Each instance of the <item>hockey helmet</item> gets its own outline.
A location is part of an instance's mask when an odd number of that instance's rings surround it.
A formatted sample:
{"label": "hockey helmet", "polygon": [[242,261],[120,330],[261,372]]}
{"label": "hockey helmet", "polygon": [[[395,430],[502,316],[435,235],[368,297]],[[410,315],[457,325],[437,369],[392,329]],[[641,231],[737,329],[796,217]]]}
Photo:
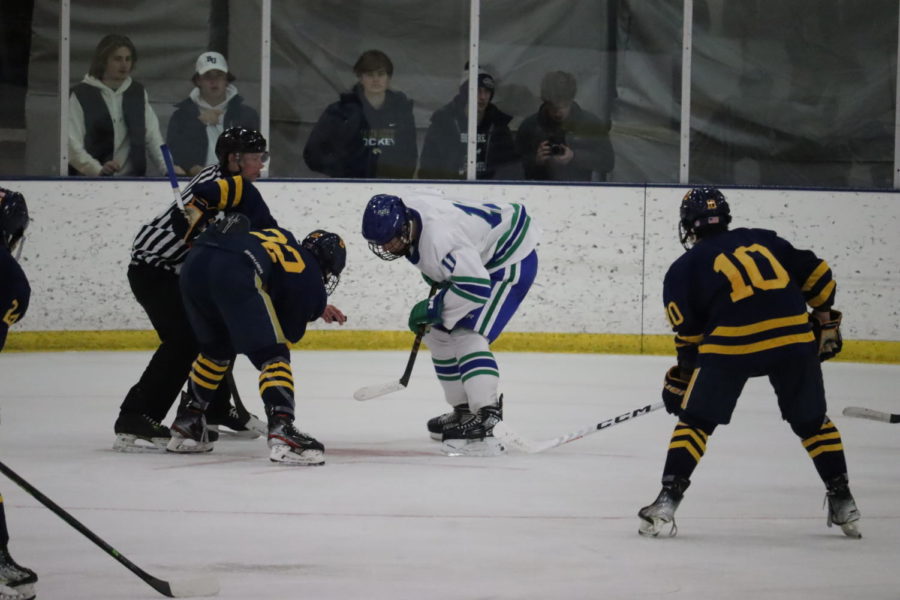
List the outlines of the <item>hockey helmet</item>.
{"label": "hockey helmet", "polygon": [[0,188],[0,243],[10,250],[14,249],[22,237],[30,221],[28,210],[24,197],[21,193]]}
{"label": "hockey helmet", "polygon": [[300,244],[315,257],[321,269],[327,295],[331,295],[339,283],[340,275],[346,265],[346,245],[339,235],[321,229],[311,232]]}
{"label": "hockey helmet", "polygon": [[268,158],[266,138],[259,132],[241,127],[233,127],[224,131],[217,139],[215,150],[215,154],[219,161],[220,166],[223,170],[228,171],[228,155],[234,153],[264,153],[264,163]]}
{"label": "hockey helmet", "polygon": [[[370,250],[380,258],[384,260],[394,260],[403,256],[410,242],[410,230],[407,209],[402,200],[396,196],[385,194],[380,194],[372,197],[365,208],[362,223],[362,235],[368,241]],[[383,247],[393,240],[399,238],[407,245],[403,252],[398,253],[389,251]]]}
{"label": "hockey helmet", "polygon": [[723,194],[715,187],[701,187],[692,189],[684,195],[680,208],[680,216],[679,229],[680,241],[685,248],[690,248],[697,239],[710,232],[725,230],[731,221],[730,208]]}

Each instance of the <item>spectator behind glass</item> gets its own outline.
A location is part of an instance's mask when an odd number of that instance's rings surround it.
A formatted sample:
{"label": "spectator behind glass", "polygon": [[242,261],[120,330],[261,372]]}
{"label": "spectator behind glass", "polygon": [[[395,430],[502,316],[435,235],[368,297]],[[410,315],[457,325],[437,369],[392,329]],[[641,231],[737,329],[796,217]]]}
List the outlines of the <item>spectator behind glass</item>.
{"label": "spectator behind glass", "polygon": [[[459,91],[452,101],[435,112],[425,136],[418,177],[422,179],[465,179],[467,170],[468,86],[469,73],[467,62]],[[516,161],[515,146],[509,124],[512,117],[498,109],[492,102],[495,89],[494,77],[483,70],[478,71],[477,109],[476,179],[494,179],[499,169]]]}
{"label": "spectator behind glass", "polygon": [[196,175],[205,166],[219,162],[215,152],[216,141],[225,129],[240,127],[251,130],[259,130],[259,116],[256,110],[246,104],[233,83],[236,78],[230,71],[225,57],[217,52],[204,52],[197,60],[194,74],[191,80],[195,86],[187,98],[176,104],[176,109],[169,121],[166,138],[172,153],[176,172],[180,175]]}
{"label": "spectator behind glass", "polygon": [[577,89],[575,78],[568,72],[554,71],[546,74],[541,81],[541,98],[543,102],[537,113],[525,119],[519,127],[516,141],[518,151],[522,158],[525,180],[575,181],[604,181],[608,172],[612,170],[614,163],[613,149],[609,139],[609,124],[593,114],[581,108],[574,100]]}
{"label": "spectator behind glass", "polygon": [[304,160],[310,169],[332,177],[347,178],[388,178],[407,179],[412,178],[416,169],[418,153],[412,101],[403,93],[389,89],[394,66],[386,54],[378,50],[368,50],[360,56],[353,68],[358,80],[350,92],[341,94],[339,100],[327,107],[314,127],[304,149]]}
{"label": "spectator behind glass", "polygon": [[68,144],[70,175],[102,176],[145,176],[148,157],[159,174],[166,172],[160,148],[163,143],[156,114],[151,107],[144,87],[130,77],[137,62],[137,53],[132,41],[125,35],[111,34],[104,37],[97,46],[88,73],[81,82],[72,88],[69,107]]}

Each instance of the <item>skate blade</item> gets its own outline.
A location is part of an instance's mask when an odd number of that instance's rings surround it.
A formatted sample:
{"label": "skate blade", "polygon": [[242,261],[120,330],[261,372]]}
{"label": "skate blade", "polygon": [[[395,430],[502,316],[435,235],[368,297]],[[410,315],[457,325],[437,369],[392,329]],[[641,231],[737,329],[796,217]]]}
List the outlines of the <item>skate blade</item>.
{"label": "skate blade", "polygon": [[221,438],[225,439],[246,440],[251,440],[261,438],[262,433],[251,429],[237,430],[232,430],[226,426],[214,425],[208,425],[208,430],[219,434]]}
{"label": "skate blade", "polygon": [[165,451],[170,438],[152,438],[148,440],[144,438],[140,438],[132,434],[121,434],[117,434],[112,449],[119,452],[129,453],[161,452]]}
{"label": "skate blade", "polygon": [[858,528],[858,521],[851,522],[840,525],[842,532],[848,537],[856,539],[861,539],[862,535]]}
{"label": "skate blade", "polygon": [[36,596],[33,583],[26,583],[14,587],[10,587],[6,585],[0,584],[0,599],[4,599],[8,598],[12,600],[34,600]]}
{"label": "skate blade", "polygon": [[171,438],[166,447],[166,451],[174,453],[198,453],[211,452],[214,446],[212,442],[199,442],[190,438],[185,438],[176,434]]}
{"label": "skate blade", "polygon": [[642,536],[649,537],[674,537],[677,533],[677,528],[674,519],[670,521],[660,517],[645,517],[639,516],[640,521],[638,533]]}
{"label": "skate blade", "polygon": [[489,437],[482,440],[473,440],[453,439],[443,441],[441,450],[445,455],[451,456],[490,457],[503,455],[507,449],[499,439],[493,437]]}
{"label": "skate blade", "polygon": [[270,461],[276,463],[284,465],[303,466],[319,466],[324,465],[325,461],[324,452],[317,450],[305,450],[300,453],[294,452],[291,446],[281,444],[273,446],[270,450]]}

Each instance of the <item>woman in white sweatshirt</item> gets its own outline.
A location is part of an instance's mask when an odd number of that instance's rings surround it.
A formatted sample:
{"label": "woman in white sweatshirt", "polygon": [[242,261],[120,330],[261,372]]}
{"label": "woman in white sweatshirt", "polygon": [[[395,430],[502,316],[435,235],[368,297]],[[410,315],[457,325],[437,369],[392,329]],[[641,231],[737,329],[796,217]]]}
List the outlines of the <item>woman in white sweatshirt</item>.
{"label": "woman in white sweatshirt", "polygon": [[128,36],[111,34],[104,37],[98,44],[88,73],[81,82],[71,89],[68,131],[69,174],[92,176],[143,176],[148,173],[148,160],[160,175],[166,171],[160,148],[163,142],[157,116],[151,107],[145,89],[130,77],[137,60],[137,51]]}

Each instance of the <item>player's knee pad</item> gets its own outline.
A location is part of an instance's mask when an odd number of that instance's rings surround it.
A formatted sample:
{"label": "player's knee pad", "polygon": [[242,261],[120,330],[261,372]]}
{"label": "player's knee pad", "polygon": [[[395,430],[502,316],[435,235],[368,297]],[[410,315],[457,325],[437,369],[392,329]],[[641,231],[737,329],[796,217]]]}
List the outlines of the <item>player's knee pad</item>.
{"label": "player's knee pad", "polygon": [[826,418],[824,414],[812,420],[805,420],[801,422],[789,421],[789,424],[792,430],[800,439],[804,440],[818,434]]}
{"label": "player's knee pad", "polygon": [[247,353],[248,358],[257,370],[262,371],[265,363],[279,358],[283,359],[290,356],[289,350],[286,344],[275,344],[264,348]]}
{"label": "player's knee pad", "polygon": [[717,424],[705,419],[691,415],[689,412],[683,412],[679,417],[679,421],[691,427],[703,431],[707,436],[711,436],[717,426]]}

